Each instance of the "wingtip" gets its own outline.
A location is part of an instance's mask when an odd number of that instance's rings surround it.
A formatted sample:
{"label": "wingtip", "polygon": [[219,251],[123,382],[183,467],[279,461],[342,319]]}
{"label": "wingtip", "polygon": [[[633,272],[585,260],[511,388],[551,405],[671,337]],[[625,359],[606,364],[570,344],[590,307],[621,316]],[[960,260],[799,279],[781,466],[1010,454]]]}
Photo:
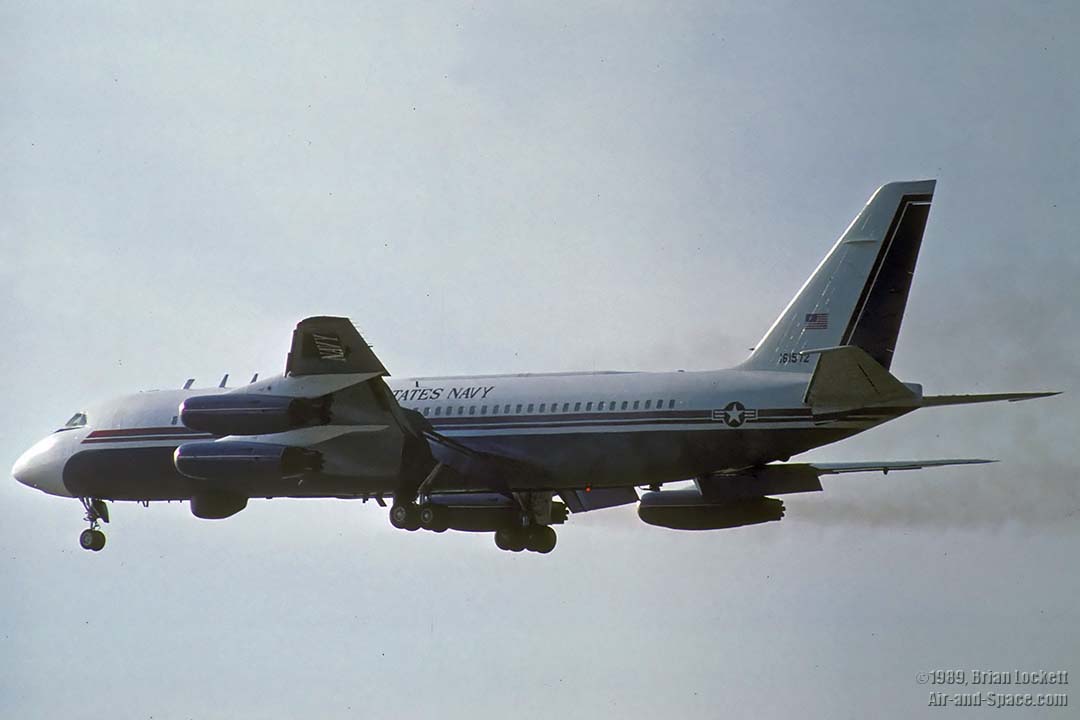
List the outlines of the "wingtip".
{"label": "wingtip", "polygon": [[1020,402],[1035,399],[1050,397],[1063,394],[1063,391],[1047,391],[1043,392],[1037,392],[1029,393],[1022,397],[1018,397],[1010,399],[1009,402]]}

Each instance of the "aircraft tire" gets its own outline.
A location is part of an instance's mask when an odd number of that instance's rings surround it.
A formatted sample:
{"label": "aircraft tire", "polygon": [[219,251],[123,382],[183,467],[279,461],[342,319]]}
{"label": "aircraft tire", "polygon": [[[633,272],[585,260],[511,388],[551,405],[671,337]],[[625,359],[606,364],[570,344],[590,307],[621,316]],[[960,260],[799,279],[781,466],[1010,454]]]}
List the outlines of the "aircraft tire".
{"label": "aircraft tire", "polygon": [[79,539],[80,545],[83,549],[97,552],[103,549],[106,543],[106,537],[102,531],[94,529],[87,529],[82,532]]}
{"label": "aircraft tire", "polygon": [[88,529],[81,532],[79,539],[80,546],[85,550],[92,550],[95,540],[92,529]]}
{"label": "aircraft tire", "polygon": [[425,505],[420,507],[418,516],[420,525],[424,529],[436,532],[442,532],[446,530],[447,526],[445,518],[446,512],[442,507],[431,505]]}
{"label": "aircraft tire", "polygon": [[529,537],[527,533],[521,529],[516,529],[510,532],[510,540],[508,549],[512,552],[521,552],[527,548]]}
{"label": "aircraft tire", "polygon": [[415,505],[393,505],[390,512],[390,523],[396,528],[414,531],[420,528],[420,523],[419,512]]}
{"label": "aircraft tire", "polygon": [[547,554],[553,551],[557,542],[557,535],[554,529],[549,526],[536,526],[530,534],[529,541],[529,550],[542,554]]}

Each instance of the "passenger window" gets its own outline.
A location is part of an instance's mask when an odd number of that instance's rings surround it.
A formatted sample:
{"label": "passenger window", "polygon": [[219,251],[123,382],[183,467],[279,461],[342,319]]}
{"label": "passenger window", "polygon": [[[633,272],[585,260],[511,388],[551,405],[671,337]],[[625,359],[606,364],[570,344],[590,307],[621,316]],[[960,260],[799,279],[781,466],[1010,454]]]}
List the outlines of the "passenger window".
{"label": "passenger window", "polygon": [[476,406],[469,406],[469,415],[475,415],[476,413]]}
{"label": "passenger window", "polygon": [[539,406],[539,411],[540,413],[544,413],[545,409],[545,403],[541,403]]}
{"label": "passenger window", "polygon": [[609,404],[609,409],[613,411],[616,409],[616,402],[614,401],[610,401]]}
{"label": "passenger window", "polygon": [[640,402],[636,400],[633,403],[633,409],[638,411]]}
{"label": "passenger window", "polygon": [[662,400],[657,400],[656,404],[656,408],[660,410],[663,406],[663,400],[661,399]]}
{"label": "passenger window", "polygon": [[516,413],[520,414],[522,411],[523,405],[521,404],[517,404],[516,407]]}
{"label": "passenger window", "polygon": [[441,415],[441,406],[436,406],[434,412],[434,413],[437,417]]}
{"label": "passenger window", "polygon": [[430,407],[426,406],[423,409],[423,415],[425,416],[429,416],[430,411]]}
{"label": "passenger window", "polygon": [[604,401],[600,401],[598,404],[598,410],[604,410],[605,406],[605,405]]}
{"label": "passenger window", "polygon": [[574,411],[576,412],[580,411],[581,407],[581,402],[576,402],[574,406]]}
{"label": "passenger window", "polygon": [[564,413],[569,411],[570,403],[564,403],[563,405],[562,412],[564,412]]}
{"label": "passenger window", "polygon": [[534,410],[534,405],[535,404],[531,403],[527,405],[527,412],[531,414]]}
{"label": "passenger window", "polygon": [[668,408],[671,409],[673,408],[675,404],[675,400],[671,398],[668,402]]}
{"label": "passenger window", "polygon": [[480,414],[482,415],[486,415],[487,413],[487,407],[488,406],[485,405],[481,406]]}
{"label": "passenger window", "polygon": [[177,425],[178,420],[178,416],[172,416],[171,423],[171,425]]}
{"label": "passenger window", "polygon": [[464,415],[465,413],[465,407],[463,406],[459,406],[458,409],[458,415]]}
{"label": "passenger window", "polygon": [[499,414],[500,405],[494,405],[492,408],[492,414],[496,414],[495,415]]}
{"label": "passenger window", "polygon": [[621,404],[621,410],[625,411],[628,407],[628,401],[623,401]]}
{"label": "passenger window", "polygon": [[591,401],[586,403],[586,411],[591,411],[592,409],[593,404]]}
{"label": "passenger window", "polygon": [[647,410],[651,408],[651,400],[646,400],[643,408]]}
{"label": "passenger window", "polygon": [[504,414],[508,414],[510,413],[511,405],[507,403],[504,407]]}

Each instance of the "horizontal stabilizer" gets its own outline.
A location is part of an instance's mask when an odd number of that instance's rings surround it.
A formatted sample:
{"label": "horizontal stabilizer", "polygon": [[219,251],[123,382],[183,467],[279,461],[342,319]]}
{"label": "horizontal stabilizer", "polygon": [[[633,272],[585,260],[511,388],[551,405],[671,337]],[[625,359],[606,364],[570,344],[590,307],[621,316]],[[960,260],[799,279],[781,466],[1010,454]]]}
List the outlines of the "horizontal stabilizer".
{"label": "horizontal stabilizer", "polygon": [[1007,393],[995,394],[968,394],[923,396],[921,403],[921,407],[929,407],[972,404],[989,402],[1004,401],[1015,402],[1057,395],[1061,392],[1052,391],[1046,392]]}
{"label": "horizontal stabilizer", "polygon": [[805,392],[804,402],[810,405],[815,414],[820,414],[870,406],[901,402],[914,402],[917,398],[916,394],[902,383],[859,347],[849,345],[807,351],[803,353],[821,355]]}

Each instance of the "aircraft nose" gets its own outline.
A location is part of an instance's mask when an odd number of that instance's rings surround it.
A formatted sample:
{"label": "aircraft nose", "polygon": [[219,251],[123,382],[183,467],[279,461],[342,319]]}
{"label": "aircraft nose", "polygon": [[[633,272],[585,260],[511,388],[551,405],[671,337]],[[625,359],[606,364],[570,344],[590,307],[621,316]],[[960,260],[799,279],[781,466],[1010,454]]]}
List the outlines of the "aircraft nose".
{"label": "aircraft nose", "polygon": [[62,473],[64,461],[55,436],[49,436],[37,443],[19,457],[12,468],[12,475],[17,482],[50,494],[71,496],[62,483]]}
{"label": "aircraft nose", "polygon": [[30,485],[28,471],[29,462],[23,453],[16,461],[12,468],[12,475],[15,480],[25,485]]}

